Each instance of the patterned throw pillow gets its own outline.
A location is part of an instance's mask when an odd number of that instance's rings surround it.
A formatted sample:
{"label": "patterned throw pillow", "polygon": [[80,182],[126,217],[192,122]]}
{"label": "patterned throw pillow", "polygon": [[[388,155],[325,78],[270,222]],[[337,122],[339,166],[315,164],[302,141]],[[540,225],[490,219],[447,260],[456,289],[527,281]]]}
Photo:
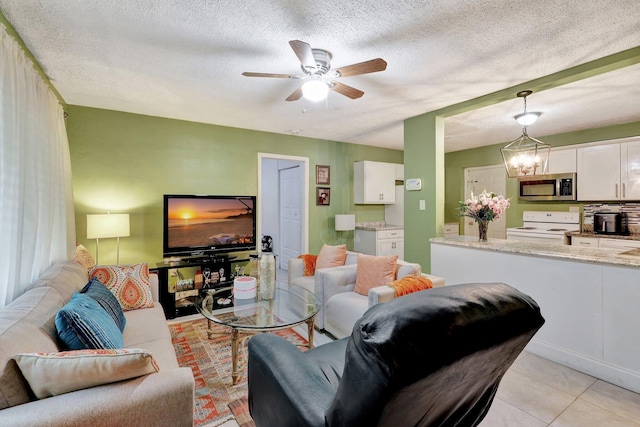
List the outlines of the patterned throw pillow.
{"label": "patterned throw pillow", "polygon": [[75,257],[75,261],[84,267],[86,271],[87,271],[95,266],[95,260],[90,252],[82,244],[78,244],[76,248]]}
{"label": "patterned throw pillow", "polygon": [[126,320],[121,306],[114,294],[107,288],[96,278],[92,278],[83,288],[80,293],[86,294],[98,302],[103,309],[111,316],[120,330],[120,331],[124,331]]}
{"label": "patterned throw pillow", "polygon": [[62,342],[71,350],[92,349],[114,349],[124,347],[124,343],[122,333],[111,316],[92,298],[86,294],[74,293],[71,300],[56,313],[55,323],[58,334]]}
{"label": "patterned throw pillow", "polygon": [[358,254],[356,278],[356,282],[354,292],[367,296],[369,289],[380,286],[386,285],[395,279],[396,264],[398,256],[377,256]]}
{"label": "patterned throw pillow", "polygon": [[115,350],[84,350],[53,353],[23,353],[13,356],[16,362],[26,380],[38,399],[54,396],[73,391],[124,380],[158,372],[159,368],[152,356],[146,350],[138,349],[119,349]]}
{"label": "patterned throw pillow", "polygon": [[115,295],[124,311],[132,310],[142,308],[149,308],[154,306],[149,277],[148,263],[141,263],[139,264],[124,266],[117,266],[113,265],[105,266],[98,266],[91,270],[89,274],[90,278],[96,278],[110,290]]}

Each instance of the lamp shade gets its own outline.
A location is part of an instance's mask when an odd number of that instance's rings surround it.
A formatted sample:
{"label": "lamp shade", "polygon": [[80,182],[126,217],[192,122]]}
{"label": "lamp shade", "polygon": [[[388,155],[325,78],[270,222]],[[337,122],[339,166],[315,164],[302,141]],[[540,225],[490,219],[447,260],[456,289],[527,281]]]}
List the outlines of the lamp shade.
{"label": "lamp shade", "polygon": [[341,214],[335,216],[335,231],[348,231],[355,230],[355,214]]}
{"label": "lamp shade", "polygon": [[87,238],[92,239],[107,238],[126,237],[130,235],[130,229],[129,214],[89,214],[87,217]]}

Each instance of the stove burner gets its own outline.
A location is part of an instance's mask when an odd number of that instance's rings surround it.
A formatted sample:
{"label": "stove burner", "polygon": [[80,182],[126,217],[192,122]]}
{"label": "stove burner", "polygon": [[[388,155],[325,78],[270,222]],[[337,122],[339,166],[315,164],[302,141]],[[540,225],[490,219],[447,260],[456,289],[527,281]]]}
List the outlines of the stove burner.
{"label": "stove burner", "polygon": [[549,229],[548,231],[559,232],[564,232],[568,231],[567,229],[559,228],[551,228],[553,229]]}
{"label": "stove burner", "polygon": [[534,230],[537,228],[535,227],[517,227],[518,230]]}

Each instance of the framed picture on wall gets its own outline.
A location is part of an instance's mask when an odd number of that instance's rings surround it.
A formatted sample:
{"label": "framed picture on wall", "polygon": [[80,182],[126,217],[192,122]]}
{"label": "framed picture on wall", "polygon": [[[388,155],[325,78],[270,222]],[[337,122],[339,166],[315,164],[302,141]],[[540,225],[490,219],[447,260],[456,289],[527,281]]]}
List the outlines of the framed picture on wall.
{"label": "framed picture on wall", "polygon": [[316,205],[323,205],[327,206],[330,205],[330,188],[324,187],[317,187],[316,198]]}
{"label": "framed picture on wall", "polygon": [[329,185],[330,183],[330,166],[324,165],[316,165],[316,184]]}

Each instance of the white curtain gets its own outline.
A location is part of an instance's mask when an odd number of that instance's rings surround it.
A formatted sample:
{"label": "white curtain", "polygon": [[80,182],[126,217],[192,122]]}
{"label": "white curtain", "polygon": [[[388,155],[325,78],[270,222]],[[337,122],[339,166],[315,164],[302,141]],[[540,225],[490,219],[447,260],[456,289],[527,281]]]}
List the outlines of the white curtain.
{"label": "white curtain", "polygon": [[70,258],[74,252],[75,234],[71,179],[70,156],[62,109],[55,95],[34,69],[33,65],[15,40],[7,34],[6,27],[0,24],[0,307],[5,306],[24,292],[25,288],[53,263]]}

